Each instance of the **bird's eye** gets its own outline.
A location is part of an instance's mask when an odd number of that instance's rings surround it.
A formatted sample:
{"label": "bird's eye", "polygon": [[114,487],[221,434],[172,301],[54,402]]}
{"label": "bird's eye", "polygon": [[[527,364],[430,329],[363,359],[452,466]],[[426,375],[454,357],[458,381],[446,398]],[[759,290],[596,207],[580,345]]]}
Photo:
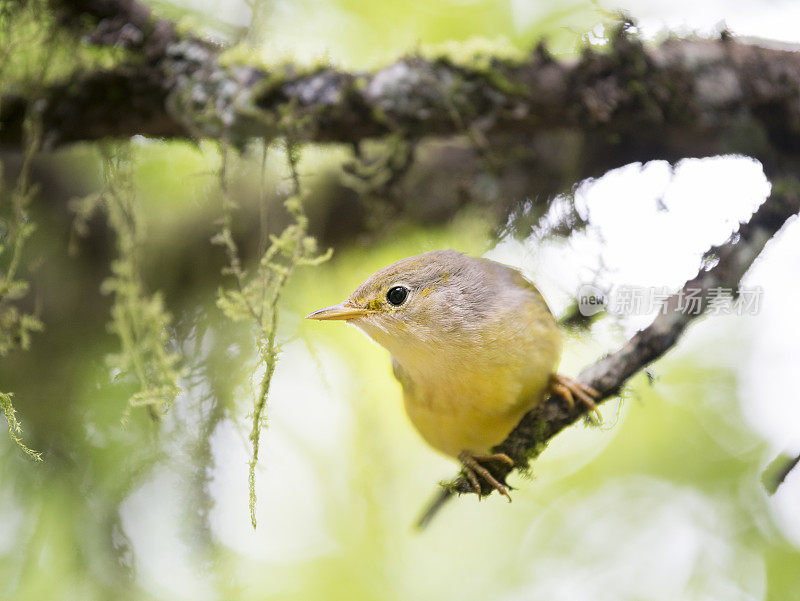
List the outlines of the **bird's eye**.
{"label": "bird's eye", "polygon": [[386,297],[389,303],[395,306],[401,305],[406,299],[409,291],[406,287],[400,286],[396,286],[387,291]]}

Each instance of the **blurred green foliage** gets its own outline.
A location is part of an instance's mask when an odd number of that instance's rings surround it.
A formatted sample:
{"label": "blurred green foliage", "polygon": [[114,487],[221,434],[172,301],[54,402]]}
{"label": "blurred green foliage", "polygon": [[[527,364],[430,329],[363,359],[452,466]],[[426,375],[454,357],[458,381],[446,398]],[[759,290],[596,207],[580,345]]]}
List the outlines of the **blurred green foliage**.
{"label": "blurred green foliage", "polygon": [[[43,330],[43,324],[33,312],[19,306],[29,291],[29,282],[20,275],[27,268],[24,264],[26,244],[35,231],[35,226],[28,214],[29,206],[36,193],[36,186],[31,183],[31,169],[32,161],[40,147],[42,134],[38,116],[34,113],[26,117],[24,124],[25,142],[21,166],[14,186],[8,185],[3,176],[3,165],[0,161],[0,244],[0,357],[4,357],[16,349],[26,350],[30,347],[32,334]],[[22,427],[16,417],[12,401],[13,393],[0,393],[0,405],[6,418],[11,439],[28,455],[38,461],[42,456],[25,445],[21,438]],[[0,84],[0,97],[4,90]]]}
{"label": "blurred green foliage", "polygon": [[63,27],[59,27],[55,17],[46,0],[0,0],[0,75],[2,79],[2,90],[4,94],[25,92],[40,86],[62,81],[84,70],[110,68],[126,57],[126,52],[118,48],[97,47],[82,42],[79,37]]}
{"label": "blurred green foliage", "polygon": [[[471,42],[473,51],[476,47],[496,47],[501,56],[508,54],[511,47],[527,52],[540,40],[545,40],[555,53],[576,52],[587,33],[599,22],[609,21],[610,14],[591,1],[581,0],[536,3],[489,0],[440,0],[436,2],[417,0],[396,0],[373,4],[359,0],[331,0],[323,3],[310,0],[286,3],[255,0],[240,4],[225,18],[198,11],[188,18],[193,25],[204,25],[233,40],[241,40],[250,51],[268,63],[287,61],[312,64],[322,60],[351,69],[379,68],[403,54],[420,50],[464,56],[470,51],[455,47],[454,42]],[[230,28],[234,21],[250,23],[250,27]]]}
{"label": "blurred green foliage", "polygon": [[149,294],[142,279],[141,264],[141,249],[147,242],[137,192],[132,177],[131,153],[127,148],[121,146],[112,149],[106,148],[103,154],[103,190],[71,202],[75,213],[74,229],[78,235],[87,235],[88,222],[95,211],[101,210],[107,215],[108,223],[115,236],[117,256],[111,263],[111,276],[102,282],[101,291],[112,296],[111,319],[107,328],[119,339],[120,351],[108,356],[108,364],[118,379],[132,378],[137,381],[139,389],[130,397],[122,423],[127,422],[130,410],[135,407],[146,407],[153,419],[159,419],[174,401],[180,390],[178,383],[181,376],[180,355],[169,348],[172,337],[172,317],[165,309],[161,293]]}

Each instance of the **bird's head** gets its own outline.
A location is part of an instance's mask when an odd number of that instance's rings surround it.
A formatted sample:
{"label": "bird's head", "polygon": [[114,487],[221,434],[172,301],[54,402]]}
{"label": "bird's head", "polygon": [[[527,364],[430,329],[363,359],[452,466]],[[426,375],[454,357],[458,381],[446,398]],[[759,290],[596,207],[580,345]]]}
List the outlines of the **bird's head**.
{"label": "bird's head", "polygon": [[312,312],[306,318],[321,320],[345,320],[360,328],[399,359],[424,356],[427,351],[438,351],[442,348],[469,347],[487,315],[491,312],[497,295],[495,283],[497,276],[490,261],[471,258],[451,250],[432,252],[404,259],[380,270],[369,277],[344,302]]}

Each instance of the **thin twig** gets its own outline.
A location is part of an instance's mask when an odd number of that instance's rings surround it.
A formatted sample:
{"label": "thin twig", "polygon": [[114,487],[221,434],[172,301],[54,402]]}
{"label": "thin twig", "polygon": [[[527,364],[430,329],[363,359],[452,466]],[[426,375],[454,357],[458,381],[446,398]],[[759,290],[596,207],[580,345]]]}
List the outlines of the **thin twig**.
{"label": "thin twig", "polygon": [[767,468],[762,476],[762,481],[769,494],[775,494],[780,486],[781,486],[792,471],[800,462],[800,453],[793,458],[782,455],[776,458]]}

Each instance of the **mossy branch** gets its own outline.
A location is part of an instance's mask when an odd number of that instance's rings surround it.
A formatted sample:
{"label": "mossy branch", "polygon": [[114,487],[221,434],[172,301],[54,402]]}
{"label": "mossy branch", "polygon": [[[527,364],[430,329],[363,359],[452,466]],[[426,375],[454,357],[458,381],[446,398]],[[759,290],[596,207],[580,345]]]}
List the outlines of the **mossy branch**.
{"label": "mossy branch", "polygon": [[[550,186],[557,192],[580,180],[633,161],[665,160],[733,153],[754,156],[765,162],[794,154],[800,139],[796,98],[800,89],[800,52],[732,39],[729,35],[716,40],[670,39],[659,45],[647,45],[630,33],[629,24],[619,24],[603,49],[587,46],[578,58],[555,58],[542,47],[510,56],[483,51],[466,61],[447,56],[409,55],[372,73],[349,72],[329,66],[304,69],[292,64],[270,69],[256,63],[226,61],[221,49],[152,18],[141,2],[119,2],[58,2],[77,17],[93,41],[107,46],[119,44],[119,35],[90,35],[110,25],[139,32],[141,44],[128,45],[149,60],[123,62],[110,69],[85,69],[66,83],[50,85],[44,92],[44,121],[49,145],[137,135],[192,139],[199,136],[223,139],[240,148],[253,138],[279,136],[282,113],[289,109],[295,121],[306,120],[299,139],[321,143],[356,143],[400,131],[407,142],[429,137],[466,133],[485,154],[524,136],[528,145],[552,147],[553,136],[575,138],[569,152],[548,153]],[[0,112],[0,144],[20,146],[22,117],[33,98],[27,95],[9,95]]]}

